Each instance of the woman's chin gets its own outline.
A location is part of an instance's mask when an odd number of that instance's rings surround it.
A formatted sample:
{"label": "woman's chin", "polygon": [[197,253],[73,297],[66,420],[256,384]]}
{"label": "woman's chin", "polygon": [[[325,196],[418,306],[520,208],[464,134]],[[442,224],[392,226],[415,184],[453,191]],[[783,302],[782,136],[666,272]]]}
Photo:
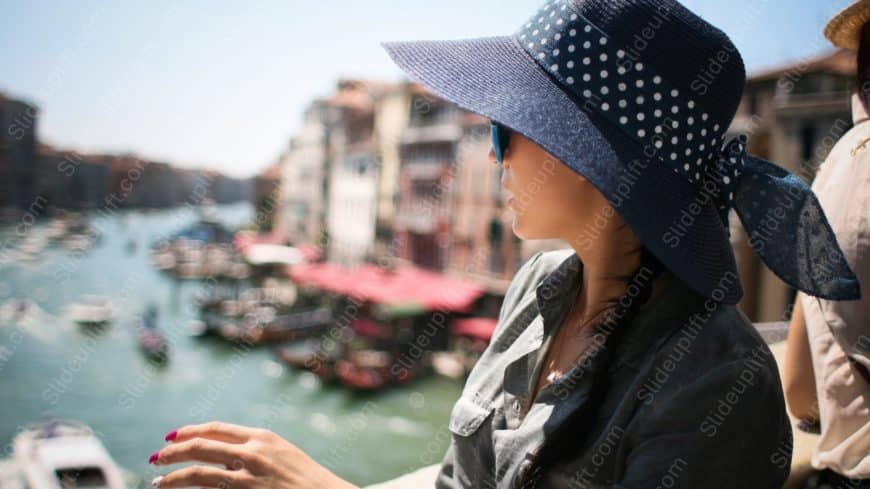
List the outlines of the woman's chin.
{"label": "woman's chin", "polygon": [[512,228],[513,232],[518,238],[526,240],[531,239],[536,239],[530,236],[529,230],[525,229],[522,222],[522,219],[519,218],[516,213],[513,213],[512,222]]}

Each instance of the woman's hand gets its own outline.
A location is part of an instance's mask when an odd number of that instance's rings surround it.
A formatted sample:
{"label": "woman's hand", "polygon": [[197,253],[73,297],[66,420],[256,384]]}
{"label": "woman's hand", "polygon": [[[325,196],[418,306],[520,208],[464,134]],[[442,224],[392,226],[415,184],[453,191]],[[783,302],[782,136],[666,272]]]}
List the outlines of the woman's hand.
{"label": "woman's hand", "polygon": [[359,488],[343,480],[319,464],[297,447],[269,430],[218,422],[183,426],[165,436],[172,443],[151,455],[149,462],[158,465],[195,461],[211,464],[223,464],[224,468],[207,465],[192,465],[155,478],[152,484],[160,489],[195,486],[226,489],[250,488],[295,489],[337,488],[342,489]]}

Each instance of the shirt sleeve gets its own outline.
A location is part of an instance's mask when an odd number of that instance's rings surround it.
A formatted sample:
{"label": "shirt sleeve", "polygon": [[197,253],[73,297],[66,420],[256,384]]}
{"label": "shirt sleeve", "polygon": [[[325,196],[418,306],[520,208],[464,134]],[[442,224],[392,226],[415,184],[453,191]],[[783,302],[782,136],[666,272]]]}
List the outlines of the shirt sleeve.
{"label": "shirt sleeve", "polygon": [[678,382],[647,405],[648,415],[638,417],[637,437],[630,443],[624,473],[613,489],[668,487],[673,488],[778,488],[783,486],[790,471],[792,444],[791,426],[787,416],[778,371],[769,354],[765,358],[742,358],[719,366],[700,376],[686,376],[687,382]]}

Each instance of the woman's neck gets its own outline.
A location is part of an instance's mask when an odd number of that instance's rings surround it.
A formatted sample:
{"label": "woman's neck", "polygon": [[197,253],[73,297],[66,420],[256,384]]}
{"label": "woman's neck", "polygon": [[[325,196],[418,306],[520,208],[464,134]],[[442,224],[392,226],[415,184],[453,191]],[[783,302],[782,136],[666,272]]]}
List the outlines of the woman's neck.
{"label": "woman's neck", "polygon": [[[601,234],[595,242],[582,248],[574,248],[583,263],[581,283],[574,305],[578,320],[574,326],[584,328],[591,324],[596,324],[593,320],[606,310],[615,307],[626,292],[629,282],[641,265],[643,245],[641,241],[627,225],[614,223],[612,228]],[[648,301],[654,300],[661,291],[662,283],[657,279]]]}

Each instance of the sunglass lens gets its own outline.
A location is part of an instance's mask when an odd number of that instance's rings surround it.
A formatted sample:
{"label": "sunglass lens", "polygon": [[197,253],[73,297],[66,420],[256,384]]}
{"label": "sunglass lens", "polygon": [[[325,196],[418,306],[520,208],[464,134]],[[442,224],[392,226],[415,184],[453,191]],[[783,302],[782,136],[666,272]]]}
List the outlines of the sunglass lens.
{"label": "sunglass lens", "polygon": [[495,122],[491,123],[492,143],[495,153],[497,161],[500,165],[504,164],[503,163],[504,154],[508,146],[510,133],[509,135],[509,129]]}

